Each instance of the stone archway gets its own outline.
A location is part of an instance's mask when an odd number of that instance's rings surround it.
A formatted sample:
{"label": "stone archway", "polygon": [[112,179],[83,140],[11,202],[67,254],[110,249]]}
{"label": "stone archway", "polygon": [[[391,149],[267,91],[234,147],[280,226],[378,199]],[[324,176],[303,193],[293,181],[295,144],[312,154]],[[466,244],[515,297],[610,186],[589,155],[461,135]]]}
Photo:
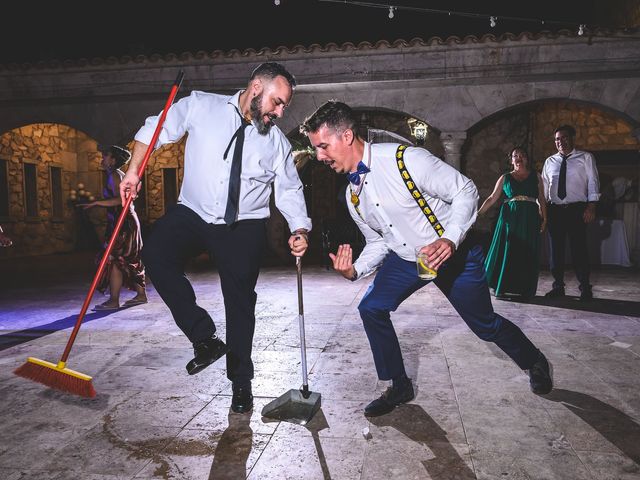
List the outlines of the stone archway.
{"label": "stone archway", "polygon": [[[624,215],[619,212],[617,216],[624,217],[631,250],[638,248],[638,185],[640,174],[640,140],[636,137],[638,133],[634,120],[623,113],[595,103],[562,99],[547,99],[521,104],[494,114],[480,121],[469,130],[464,152],[464,173],[477,184],[481,203],[491,192],[499,176],[510,170],[508,155],[514,146],[524,146],[537,171],[541,170],[544,160],[556,151],[553,139],[553,133],[556,127],[565,124],[573,125],[577,130],[576,147],[593,152],[597,160],[603,197],[598,208],[601,215],[611,215],[610,206],[606,204],[612,188],[613,178],[627,177],[635,191],[630,191],[624,201],[630,205],[619,206],[619,210],[627,210]],[[481,230],[491,230],[499,210],[494,207],[487,215],[479,219],[477,225]]]}
{"label": "stone archway", "polygon": [[[50,123],[35,123],[14,128],[0,135],[0,159],[7,174],[8,194],[8,215],[1,219],[3,226],[10,232],[15,245],[4,254],[13,256],[38,255],[72,251],[76,246],[79,225],[77,212],[71,193],[81,183],[87,194],[87,199],[101,190],[101,177],[99,168],[101,155],[97,150],[97,143],[83,132],[67,125]],[[87,243],[96,244],[97,232],[86,237]]]}

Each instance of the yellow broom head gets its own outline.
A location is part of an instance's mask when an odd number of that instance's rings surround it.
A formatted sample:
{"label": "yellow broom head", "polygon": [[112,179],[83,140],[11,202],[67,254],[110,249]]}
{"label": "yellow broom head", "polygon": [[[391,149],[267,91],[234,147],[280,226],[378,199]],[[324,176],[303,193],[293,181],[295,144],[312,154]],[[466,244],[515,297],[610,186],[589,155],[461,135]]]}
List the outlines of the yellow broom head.
{"label": "yellow broom head", "polygon": [[38,382],[47,386],[61,391],[78,395],[89,398],[96,397],[96,392],[92,384],[92,377],[65,367],[65,362],[59,362],[56,364],[32,357],[28,357],[27,362],[15,370],[13,374]]}

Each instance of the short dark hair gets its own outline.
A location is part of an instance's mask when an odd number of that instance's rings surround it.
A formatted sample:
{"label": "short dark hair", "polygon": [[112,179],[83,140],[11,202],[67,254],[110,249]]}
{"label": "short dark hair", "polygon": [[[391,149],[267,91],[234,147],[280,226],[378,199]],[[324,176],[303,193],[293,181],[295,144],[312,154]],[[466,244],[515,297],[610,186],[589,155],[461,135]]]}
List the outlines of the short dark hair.
{"label": "short dark hair", "polygon": [[555,134],[561,131],[568,133],[571,137],[575,137],[576,135],[576,131],[574,127],[570,125],[562,125],[558,127],[557,127],[554,132],[554,136],[556,135]]}
{"label": "short dark hair", "polygon": [[300,127],[300,133],[307,135],[318,131],[322,126],[326,124],[328,128],[340,132],[350,129],[357,135],[358,119],[353,109],[344,103],[334,100],[329,100],[322,105],[312,114],[304,120]]}
{"label": "short dark hair", "polygon": [[294,90],[296,86],[296,80],[293,74],[292,74],[282,65],[276,62],[266,62],[261,64],[253,70],[250,79],[251,81],[257,77],[265,77],[272,80],[279,76],[283,76]]}
{"label": "short dark hair", "polygon": [[119,168],[128,162],[131,158],[131,152],[127,149],[123,147],[116,145],[110,145],[104,146],[100,145],[99,150],[104,154],[110,154],[115,160],[115,168]]}

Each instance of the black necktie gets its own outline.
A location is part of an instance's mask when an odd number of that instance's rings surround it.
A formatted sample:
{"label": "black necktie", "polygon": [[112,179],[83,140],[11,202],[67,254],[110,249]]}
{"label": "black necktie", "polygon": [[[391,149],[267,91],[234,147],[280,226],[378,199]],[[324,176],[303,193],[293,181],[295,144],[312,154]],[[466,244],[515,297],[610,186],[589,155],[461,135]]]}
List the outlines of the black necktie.
{"label": "black necktie", "polygon": [[566,177],[567,163],[567,159],[570,155],[562,155],[561,153],[562,157],[562,162],[560,167],[558,187],[557,193],[558,197],[562,200],[566,197]]}
{"label": "black necktie", "polygon": [[230,148],[235,139],[235,145],[230,172],[227,204],[224,219],[227,225],[233,224],[236,220],[238,212],[240,188],[240,182],[242,162],[242,156],[245,133],[245,129],[250,123],[237,111],[241,118],[241,124],[233,135],[225,151],[223,158],[226,160]]}

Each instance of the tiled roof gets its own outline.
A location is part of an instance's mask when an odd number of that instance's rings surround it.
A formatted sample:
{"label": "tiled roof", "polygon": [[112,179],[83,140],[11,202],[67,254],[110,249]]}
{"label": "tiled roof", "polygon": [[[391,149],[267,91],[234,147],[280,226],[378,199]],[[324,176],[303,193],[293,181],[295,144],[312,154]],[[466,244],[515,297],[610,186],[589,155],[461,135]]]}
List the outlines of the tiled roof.
{"label": "tiled roof", "polygon": [[[251,48],[244,50],[233,49],[225,51],[221,50],[189,52],[130,56],[126,55],[119,57],[112,56],[69,60],[53,60],[34,62],[0,64],[0,71],[6,70],[53,69],[64,68],[81,68],[87,66],[122,65],[148,63],[159,63],[188,62],[194,60],[252,57],[299,54],[304,53],[361,51],[450,45],[487,44],[511,41],[557,39],[562,37],[569,38],[579,38],[577,32],[564,29],[556,32],[544,31],[538,33],[524,32],[518,34],[506,33],[499,36],[488,34],[480,36],[469,35],[464,37],[450,36],[445,39],[435,36],[428,39],[416,38],[409,40],[400,39],[390,42],[386,40],[381,40],[374,43],[366,42],[361,42],[356,45],[350,42],[346,42],[342,44],[328,43],[324,45],[312,44],[308,46],[296,45],[292,47],[282,46],[273,49],[269,48],[264,48],[257,50]],[[638,32],[621,29],[615,30],[599,29],[594,31],[587,31],[583,37],[587,41],[590,37],[633,36]]]}

